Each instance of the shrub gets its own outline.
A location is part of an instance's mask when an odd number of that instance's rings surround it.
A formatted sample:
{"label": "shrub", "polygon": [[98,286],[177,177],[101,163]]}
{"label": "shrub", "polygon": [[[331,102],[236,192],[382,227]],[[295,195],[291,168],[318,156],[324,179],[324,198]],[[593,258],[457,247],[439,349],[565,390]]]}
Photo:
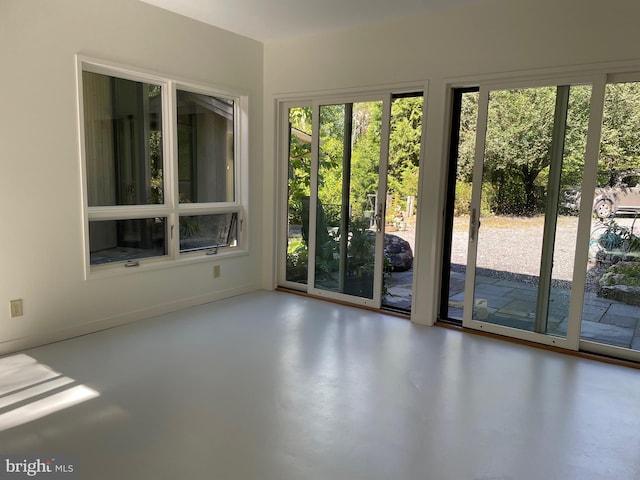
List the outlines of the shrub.
{"label": "shrub", "polygon": [[289,244],[287,249],[286,268],[286,280],[306,283],[308,267],[308,249],[306,245],[302,240],[292,239]]}
{"label": "shrub", "polygon": [[640,263],[636,262],[620,262],[613,265],[608,268],[599,281],[601,286],[616,286],[614,285],[640,286]]}
{"label": "shrub", "polygon": [[[456,181],[454,209],[454,216],[468,216],[470,213],[470,206],[472,198],[472,192],[473,188],[472,183],[462,182]],[[485,183],[482,188],[482,191],[480,212],[482,216],[489,216],[493,214],[494,210],[493,206],[495,198],[495,194],[493,186],[491,184]]]}

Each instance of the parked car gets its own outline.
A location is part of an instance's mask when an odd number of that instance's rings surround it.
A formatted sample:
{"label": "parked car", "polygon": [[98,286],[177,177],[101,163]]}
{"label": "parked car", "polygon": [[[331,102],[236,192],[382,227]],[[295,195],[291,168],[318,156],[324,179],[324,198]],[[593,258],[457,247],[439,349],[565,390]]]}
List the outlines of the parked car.
{"label": "parked car", "polygon": [[[593,205],[593,212],[601,219],[607,218],[614,214],[629,214],[640,213],[640,171],[629,170],[618,172],[609,172],[598,174],[598,184],[606,186],[596,187]],[[575,215],[579,212],[582,193],[580,187],[570,187],[561,191],[559,203],[560,210],[568,214]]]}
{"label": "parked car", "polygon": [[605,218],[617,213],[640,213],[640,171],[623,171],[611,175],[609,186],[600,187],[596,189],[593,206],[594,213],[601,219]]}

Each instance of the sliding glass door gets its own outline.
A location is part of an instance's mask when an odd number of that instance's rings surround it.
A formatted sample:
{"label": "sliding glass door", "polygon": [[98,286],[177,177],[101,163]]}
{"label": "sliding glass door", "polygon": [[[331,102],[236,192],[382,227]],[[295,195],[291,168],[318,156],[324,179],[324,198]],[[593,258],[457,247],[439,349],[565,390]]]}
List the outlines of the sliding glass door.
{"label": "sliding glass door", "polygon": [[559,201],[562,187],[569,185],[580,190],[583,176],[585,160],[588,111],[591,95],[591,86],[552,85],[537,87],[507,88],[480,88],[475,160],[473,168],[473,188],[469,222],[468,252],[463,325],[469,327],[565,347],[576,347],[577,337],[567,340],[578,225],[578,217],[564,217]]}
{"label": "sliding glass door", "polygon": [[317,113],[314,131],[318,132],[312,153],[313,160],[310,198],[303,203],[303,212],[309,212],[308,228],[303,216],[303,232],[314,254],[310,256],[309,293],[371,306],[379,307],[381,299],[383,266],[384,193],[386,189],[387,142],[382,140],[388,138],[389,98],[354,102],[318,103],[313,110]]}
{"label": "sliding glass door", "polygon": [[[580,349],[640,361],[640,146],[640,75],[602,75],[579,81],[568,81],[539,85],[480,85],[477,93],[464,89],[457,92],[452,155],[452,181],[472,188],[470,207],[462,207],[468,223],[466,264],[459,266],[465,273],[464,291],[454,289],[453,266],[443,289],[441,310],[443,318],[454,319],[462,305],[463,326],[574,350]],[[461,205],[464,188],[457,189],[449,198],[447,243],[452,248],[456,234],[455,226],[464,219],[453,207]],[[465,135],[465,120],[477,132],[474,140]],[[455,263],[453,248],[448,255],[450,266]],[[474,107],[465,114],[464,99]]]}
{"label": "sliding glass door", "polygon": [[384,231],[391,94],[347,100],[337,99],[309,102],[288,109],[288,152],[287,245],[286,266],[282,283],[318,296],[379,308],[381,303],[384,271]]}
{"label": "sliding glass door", "polygon": [[409,313],[412,307],[415,240],[419,167],[422,150],[424,96],[422,91],[408,91],[355,98],[300,102],[283,105],[280,144],[287,160],[286,223],[280,231],[286,236],[286,262],[281,262],[279,285],[330,298]]}
{"label": "sliding glass door", "polygon": [[595,178],[576,200],[591,206],[593,212],[588,232],[589,256],[581,266],[586,275],[580,332],[581,348],[590,351],[640,361],[640,220],[640,120],[640,74],[609,75],[604,90],[599,154]]}

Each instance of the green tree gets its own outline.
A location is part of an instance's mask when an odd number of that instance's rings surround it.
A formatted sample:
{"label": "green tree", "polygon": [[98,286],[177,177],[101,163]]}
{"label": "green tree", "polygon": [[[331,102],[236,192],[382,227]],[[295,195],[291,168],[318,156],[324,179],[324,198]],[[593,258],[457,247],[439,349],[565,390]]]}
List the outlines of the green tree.
{"label": "green tree", "polygon": [[[484,184],[492,195],[484,209],[500,214],[534,214],[540,212],[546,195],[555,107],[556,86],[542,89],[532,89],[499,91],[491,92],[484,169]],[[561,180],[561,188],[580,185],[583,173],[591,92],[591,86],[572,86],[570,91]],[[475,151],[479,93],[470,93],[463,96],[462,102],[457,180],[469,184],[472,180]]]}
{"label": "green tree", "polygon": [[485,180],[494,185],[496,194],[495,213],[531,215],[538,212],[544,188],[537,179],[540,174],[549,164],[551,143],[554,119],[556,89],[552,87],[494,91],[490,94],[485,145],[484,166]]}
{"label": "green tree", "polygon": [[342,172],[344,157],[345,120],[346,109],[344,103],[335,105],[324,105],[320,107],[319,132],[319,160],[318,183],[318,197],[326,212],[328,224],[332,226],[338,226],[340,218],[340,206],[342,199]]}
{"label": "green tree", "polygon": [[369,102],[354,104],[353,121],[352,148],[351,180],[350,185],[350,202],[353,216],[362,217],[365,211],[372,209],[369,199],[369,195],[376,195],[379,182],[380,142],[382,118],[382,102]]}
{"label": "green tree", "polygon": [[418,190],[418,178],[421,148],[423,96],[394,99],[391,106],[391,119],[389,145],[388,190],[392,193],[393,203],[392,209],[399,207],[404,210],[405,205],[400,203],[409,196],[417,196]]}
{"label": "green tree", "polygon": [[606,182],[610,183],[614,180],[616,171],[640,168],[640,83],[632,83],[607,84],[606,90],[599,162],[599,173],[608,173]]}
{"label": "green tree", "polygon": [[560,187],[563,188],[573,187],[581,185],[584,167],[590,108],[591,93],[592,89],[590,85],[580,85],[570,87],[569,103],[565,136],[562,174]]}
{"label": "green tree", "polygon": [[289,109],[289,138],[288,184],[289,224],[302,224],[302,197],[310,195],[311,153],[312,125],[312,116],[311,109],[307,107]]}
{"label": "green tree", "polygon": [[456,176],[458,181],[468,183],[472,182],[474,160],[475,156],[476,134],[476,130],[478,114],[478,107],[479,93],[475,92],[471,92],[462,96],[459,138],[458,153],[457,172]]}

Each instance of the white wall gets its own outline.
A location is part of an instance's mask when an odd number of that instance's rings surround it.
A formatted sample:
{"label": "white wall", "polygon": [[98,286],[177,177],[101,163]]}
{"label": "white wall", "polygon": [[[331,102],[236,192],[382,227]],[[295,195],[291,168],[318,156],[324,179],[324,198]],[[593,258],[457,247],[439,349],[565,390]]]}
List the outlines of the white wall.
{"label": "white wall", "polygon": [[[423,172],[419,205],[418,256],[415,271],[419,295],[414,295],[414,321],[428,324],[434,321],[437,308],[442,210],[444,194],[444,167],[446,160],[446,135],[448,120],[445,113],[445,85],[453,78],[479,78],[484,75],[615,61],[630,61],[640,58],[640,30],[636,27],[640,14],[640,2],[633,0],[489,0],[475,6],[411,18],[382,25],[289,41],[273,42],[265,46],[265,185],[274,185],[274,98],[311,92],[336,91],[376,85],[411,83],[428,80],[426,158],[423,165]],[[268,275],[270,265],[265,255],[264,273]],[[265,202],[274,200],[265,189]],[[264,251],[274,251],[270,244]]]}
{"label": "white wall", "polygon": [[[477,6],[323,36],[277,42],[266,45],[172,14],[135,0],[0,0],[0,353],[35,344],[262,287],[273,287],[275,204],[275,98],[282,94],[358,88],[373,85],[429,81],[426,161],[430,175],[423,178],[421,205],[441,205],[445,131],[444,86],[447,78],[639,58],[640,30],[636,28],[640,5],[634,0],[490,0]],[[250,256],[219,260],[223,277],[213,280],[211,262],[130,274],[122,277],[83,280],[82,221],[74,55],[80,53],[190,80],[244,91],[250,95]],[[439,207],[420,208],[420,247],[416,273],[421,294],[417,296],[414,319],[429,323],[435,310],[439,227]],[[8,301],[17,298],[24,299],[25,316],[10,320]]]}
{"label": "white wall", "polygon": [[[134,0],[1,0],[0,9],[0,353],[177,308],[260,288],[262,199],[263,45],[257,42],[167,12]],[[249,95],[251,128],[249,141],[251,171],[250,256],[218,260],[223,276],[213,280],[212,262],[133,273],[119,277],[84,280],[83,262],[81,187],[76,104],[75,54],[79,53],[194,81],[239,90]],[[24,317],[9,319],[9,299],[24,298]]]}

